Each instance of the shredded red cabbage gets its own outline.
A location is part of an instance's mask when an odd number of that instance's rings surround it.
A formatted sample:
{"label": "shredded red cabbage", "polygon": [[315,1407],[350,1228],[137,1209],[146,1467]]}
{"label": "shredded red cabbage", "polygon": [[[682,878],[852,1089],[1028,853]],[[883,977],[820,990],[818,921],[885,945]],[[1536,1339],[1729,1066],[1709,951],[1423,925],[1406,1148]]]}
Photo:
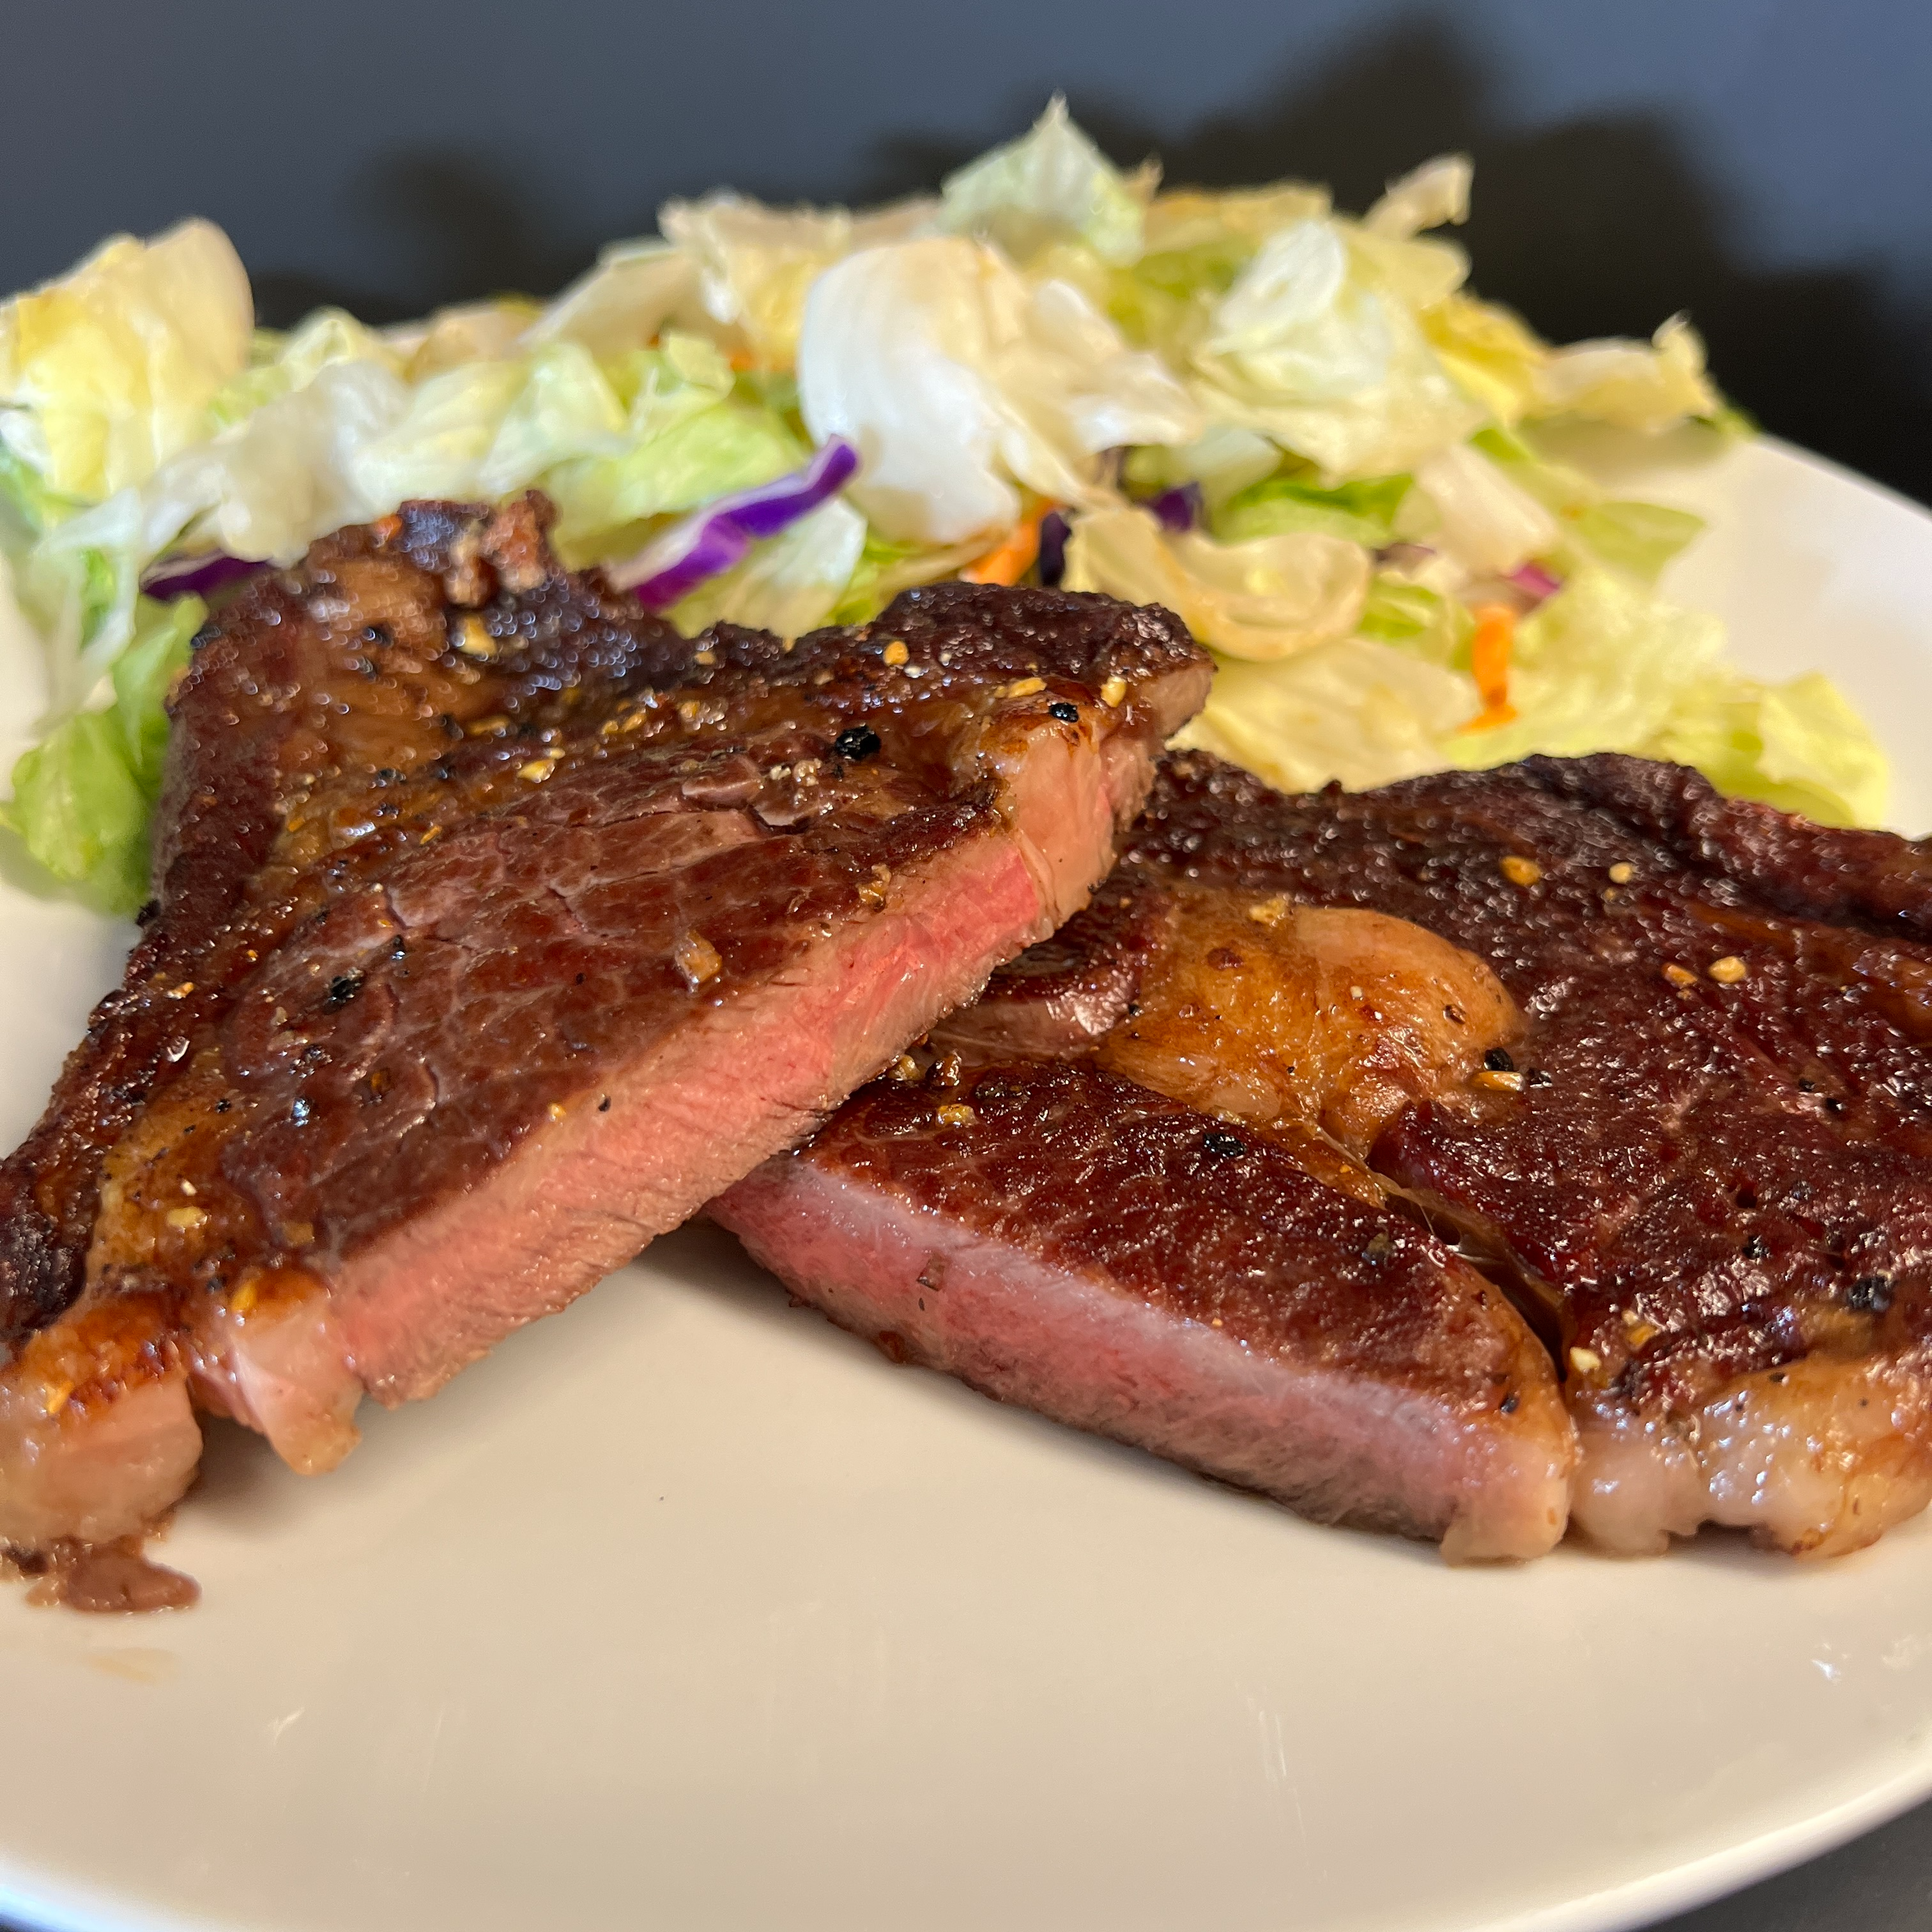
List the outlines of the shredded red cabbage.
{"label": "shredded red cabbage", "polygon": [[1142,506],[1151,512],[1166,531],[1177,533],[1192,529],[1204,520],[1204,502],[1201,484],[1191,481],[1142,500]]}
{"label": "shredded red cabbage", "polygon": [[632,589],[640,601],[658,610],[674,605],[702,582],[733,567],[743,559],[752,542],[776,535],[835,496],[857,470],[858,452],[844,440],[834,436],[823,446],[805,467],[766,484],[719,499],[661,534],[628,562],[610,567],[606,574],[617,586]]}
{"label": "shredded red cabbage", "polygon": [[140,585],[142,594],[160,602],[171,602],[190,595],[203,596],[267,568],[263,562],[240,559],[218,551],[166,560],[152,564],[143,574]]}
{"label": "shredded red cabbage", "polygon": [[1066,550],[1070,529],[1066,517],[1057,509],[1043,515],[1040,525],[1036,566],[1040,584],[1048,587],[1057,586],[1064,579],[1066,566]]}
{"label": "shredded red cabbage", "polygon": [[1539,602],[1562,589],[1562,580],[1544,566],[1532,560],[1507,573],[1507,580]]}

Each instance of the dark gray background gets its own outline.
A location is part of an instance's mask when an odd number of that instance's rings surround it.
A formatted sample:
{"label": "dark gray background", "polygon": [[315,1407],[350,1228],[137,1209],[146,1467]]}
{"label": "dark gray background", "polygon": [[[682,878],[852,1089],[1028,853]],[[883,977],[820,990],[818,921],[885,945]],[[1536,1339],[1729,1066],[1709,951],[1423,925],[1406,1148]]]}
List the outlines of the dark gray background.
{"label": "dark gray background", "polygon": [[[1054,87],[1119,159],[1158,151],[1172,180],[1228,184],[1299,173],[1332,181],[1345,204],[1366,205],[1388,177],[1445,148],[1476,158],[1475,214],[1465,232],[1483,292],[1511,302],[1550,336],[1643,332],[1684,308],[1708,337],[1719,380],[1769,428],[1932,501],[1932,8],[1922,0],[747,0],[627,5],[623,0],[198,0],[172,5],[13,0],[2,7],[8,191],[0,197],[0,288],[55,274],[105,234],[205,213],[228,228],[254,275],[264,320],[285,322],[323,298],[380,320],[510,286],[548,292],[588,263],[601,240],[649,231],[660,198],[727,183],[767,197],[865,200],[932,184],[952,164],[1022,128]],[[1932,1807],[1802,1871],[1676,1922],[1678,1932],[1921,1932],[1932,1924]]]}
{"label": "dark gray background", "polygon": [[1312,173],[1360,206],[1390,176],[1445,146],[1466,146],[1477,158],[1476,213],[1466,232],[1484,292],[1514,302],[1550,335],[1642,332],[1684,307],[1708,334],[1720,377],[1769,427],[1932,499],[1932,145],[1926,139],[1932,10],[1922,0],[979,0],[627,4],[622,0],[336,0],[324,6],[209,0],[168,5],[11,0],[4,19],[5,143],[13,176],[0,204],[0,285],[47,276],[115,227],[147,232],[192,212],[222,222],[255,274],[266,319],[284,322],[326,296],[380,320],[512,286],[545,292],[586,264],[600,240],[649,230],[659,199],[725,183],[767,196],[868,199],[932,184],[946,166],[1023,127],[1054,86],[1119,157],[1160,151],[1173,178],[1222,182]]}

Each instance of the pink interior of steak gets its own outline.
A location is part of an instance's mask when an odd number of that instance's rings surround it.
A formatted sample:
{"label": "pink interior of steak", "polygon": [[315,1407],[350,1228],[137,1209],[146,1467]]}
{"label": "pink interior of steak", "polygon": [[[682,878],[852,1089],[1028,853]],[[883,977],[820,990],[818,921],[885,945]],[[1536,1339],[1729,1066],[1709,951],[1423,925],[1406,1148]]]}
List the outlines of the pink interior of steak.
{"label": "pink interior of steak", "polygon": [[1496,1290],[1407,1218],[1316,1176],[1294,1149],[1120,1079],[1088,1063],[1019,1061],[964,1070],[952,1084],[880,1082],[852,1101],[801,1153],[768,1162],[716,1203],[712,1212],[796,1292],[894,1357],[953,1372],[987,1393],[1276,1496],[1309,1516],[1439,1539],[1453,1559],[1535,1556],[1562,1534],[1572,1448],[1547,1360]]}
{"label": "pink interior of steak", "polygon": [[[537,502],[499,514],[430,505],[320,544],[298,570],[262,583],[224,616],[178,692],[157,909],[122,991],[104,1004],[40,1128],[1,1173],[0,1287],[16,1349],[5,1388],[23,1422],[21,1454],[0,1460],[0,1536],[19,1543],[68,1532],[80,1508],[97,1537],[137,1526],[193,1448],[186,1402],[162,1394],[177,1446],[135,1467],[98,1449],[136,1388],[180,1390],[258,1426],[296,1467],[324,1468],[352,1444],[356,1396],[423,1394],[520,1322],[554,1310],[814,1120],[1083,898],[1141,802],[1159,744],[1204,694],[1208,665],[1172,619],[1096,598],[955,584],[907,595],[873,625],[788,641],[724,627],[688,643],[548,557]],[[248,802],[223,844],[230,790]]]}

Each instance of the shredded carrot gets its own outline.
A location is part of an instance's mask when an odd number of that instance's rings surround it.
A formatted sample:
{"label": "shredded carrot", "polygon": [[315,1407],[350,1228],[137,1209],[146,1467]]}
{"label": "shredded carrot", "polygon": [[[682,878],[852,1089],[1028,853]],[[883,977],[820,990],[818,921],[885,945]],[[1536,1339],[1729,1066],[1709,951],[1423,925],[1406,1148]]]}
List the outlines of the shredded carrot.
{"label": "shredded carrot", "polygon": [[959,572],[962,578],[970,583],[1011,586],[1034,563],[1039,550],[1040,521],[1053,506],[1044,503],[1023,518],[999,543]]}
{"label": "shredded carrot", "polygon": [[1480,606],[1474,612],[1476,622],[1471,642],[1471,671],[1484,704],[1484,710],[1462,729],[1472,731],[1495,728],[1514,721],[1518,714],[1508,698],[1510,668],[1516,621],[1516,612],[1506,605]]}

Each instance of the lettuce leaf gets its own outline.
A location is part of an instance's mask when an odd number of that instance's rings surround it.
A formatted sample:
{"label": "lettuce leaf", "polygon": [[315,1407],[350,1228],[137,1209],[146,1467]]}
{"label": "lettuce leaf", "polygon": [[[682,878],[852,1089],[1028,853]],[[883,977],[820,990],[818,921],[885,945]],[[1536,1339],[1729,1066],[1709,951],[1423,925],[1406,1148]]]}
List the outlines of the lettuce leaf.
{"label": "lettuce leaf", "polygon": [[1123,506],[1082,517],[1075,523],[1068,543],[1065,584],[1070,590],[1100,590],[1132,602],[1162,604],[1180,616],[1198,639],[1218,652],[1239,658],[1266,661],[1285,657],[1348,635],[1362,614],[1371,573],[1367,554],[1359,544],[1324,532],[1305,530],[1225,544],[1195,530],[1167,536],[1145,512]]}
{"label": "lettuce leaf", "polygon": [[1400,646],[1444,667],[1460,658],[1473,622],[1462,603],[1424,585],[1384,571],[1376,574],[1356,629],[1359,637]]}
{"label": "lettuce leaf", "polygon": [[1566,545],[1581,545],[1586,559],[1622,571],[1645,586],[1654,585],[1664,566],[1703,530],[1704,520],[1690,512],[1639,500],[1610,499],[1586,472],[1544,458],[1522,434],[1492,425],[1472,439],[1472,446],[1504,472],[1519,488],[1556,515]]}
{"label": "lettuce leaf", "polygon": [[388,508],[411,497],[464,500],[480,494],[482,467],[511,406],[524,388],[526,371],[520,362],[493,359],[460,364],[412,386],[403,417],[362,449],[356,468],[366,499]]}
{"label": "lettuce leaf", "polygon": [[836,496],[772,538],[755,544],[743,562],[702,584],[670,610],[670,618],[685,634],[692,636],[713,622],[728,620],[794,639],[824,622],[846,592],[865,547],[867,529],[863,517]]}
{"label": "lettuce leaf", "polygon": [[114,702],[107,708],[73,713],[15,763],[12,798],[0,807],[0,820],[20,837],[34,859],[58,878],[76,884],[107,911],[130,914],[146,899],[148,889],[148,823],[160,784],[167,735],[165,700],[175,676],[187,663],[190,641],[207,616],[201,601],[190,596],[166,606],[142,598],[137,608],[133,640],[113,667]]}
{"label": "lettuce leaf", "polygon": [[1324,489],[1304,478],[1276,476],[1255,483],[1232,496],[1213,517],[1214,534],[1225,543],[1298,531],[1319,531],[1375,549],[1390,542],[1394,520],[1414,479],[1406,474],[1366,479]]}
{"label": "lettuce leaf", "polygon": [[890,244],[930,230],[936,205],[928,199],[909,201],[860,215],[842,208],[776,209],[737,194],[724,191],[694,202],[670,200],[658,212],[663,234],[698,266],[703,304],[710,318],[773,367],[788,364],[797,356],[808,292],[824,272],[852,254]]}
{"label": "lettuce leaf", "polygon": [[1446,374],[1418,321],[1412,298],[1452,283],[1457,270],[1420,252],[1442,245],[1350,234],[1339,221],[1302,220],[1269,238],[1214,309],[1209,334],[1191,356],[1195,392],[1208,417],[1264,433],[1336,480],[1402,472],[1480,427],[1485,413]]}
{"label": "lettuce leaf", "polygon": [[1210,512],[1217,512],[1232,499],[1282,468],[1284,460],[1277,445],[1254,432],[1224,424],[1214,424],[1191,442],[1178,445],[1144,445],[1130,448],[1123,466],[1122,481],[1132,494],[1148,497],[1190,483],[1198,484]]}
{"label": "lettuce leaf", "polygon": [[1560,540],[1558,522],[1546,507],[1478,448],[1460,443],[1435,454],[1417,469],[1416,479],[1440,518],[1434,542],[1474,575],[1507,573],[1532,557],[1550,554]]}
{"label": "lettuce leaf", "polygon": [[1594,566],[1581,572],[1518,629],[1509,691],[1519,715],[1512,724],[1453,735],[1444,746],[1448,761],[1471,768],[1511,761],[1534,751],[1566,755],[1608,749],[1695,765],[1723,790],[1839,824],[1873,824],[1883,818],[1889,770],[1868,727],[1828,679],[1815,672],[1773,687],[1748,677],[1722,661],[1723,627],[1716,618],[1672,606],[1622,574]]}
{"label": "lettuce leaf", "polygon": [[1053,502],[1087,504],[1100,501],[1099,454],[1118,445],[1187,442],[1203,425],[1185,390],[1151,354],[1132,350],[1072,284],[1055,279],[1034,286],[993,248],[961,236],[935,236],[872,249],[842,261],[818,277],[806,305],[797,370],[802,415],[816,442],[841,435],[859,450],[862,467],[849,494],[878,530],[892,540],[943,547],[1011,526],[1021,512],[1020,485]]}
{"label": "lettuce leaf", "polygon": [[698,265],[690,256],[659,239],[612,244],[601,252],[597,266],[553,301],[525,332],[523,340],[532,346],[553,341],[575,341],[602,362],[650,346],[669,327],[688,333],[711,322],[700,300]]}
{"label": "lettuce leaf", "polygon": [[586,348],[574,341],[560,340],[539,347],[526,360],[518,391],[500,418],[476,471],[476,486],[484,495],[494,499],[509,496],[535,482],[560,462],[614,448],[620,444],[627,426],[627,411],[613,384]]}
{"label": "lettuce leaf", "polygon": [[1889,785],[1888,764],[1862,718],[1828,679],[1813,672],[1768,688],[1736,674],[1719,676],[1690,692],[1652,742],[1651,755],[1696,766],[1726,793],[1759,800],[1828,824],[1852,826],[1881,824],[1886,814]]}
{"label": "lettuce leaf", "polygon": [[211,400],[208,413],[213,429],[227,428],[244,420],[258,409],[310,382],[322,369],[334,364],[358,361],[371,362],[400,377],[406,364],[378,334],[339,308],[326,308],[314,311],[292,332],[285,335],[265,330],[256,331],[249,367],[226,384]]}
{"label": "lettuce leaf", "polygon": [[1464,392],[1474,398],[1498,424],[1512,427],[1534,408],[1538,400],[1539,375],[1552,352],[1520,318],[1503,307],[1458,292],[1426,309],[1419,320],[1442,367]]}
{"label": "lettuce leaf", "polygon": [[1724,627],[1718,618],[1669,604],[1615,572],[1590,568],[1580,572],[1517,628],[1510,674],[1509,698],[1518,715],[1513,722],[1458,736],[1444,747],[1448,762],[1473,768],[1510,762],[1537,751],[1566,757],[1592,751],[1642,752],[1718,664],[1724,646]]}
{"label": "lettuce leaf", "polygon": [[1158,168],[1150,163],[1132,176],[1123,176],[1070,117],[1064,96],[1056,94],[1027,136],[987,152],[943,182],[938,224],[950,232],[985,237],[995,242],[1016,260],[1024,262],[1052,241],[1069,234],[1085,244],[1103,262],[1131,263],[1142,251],[1145,208],[1158,178]]}
{"label": "lettuce leaf", "polygon": [[1586,341],[1554,351],[1536,374],[1536,415],[1574,414],[1636,430],[1656,434],[1690,417],[1715,418],[1724,406],[1722,398],[1707,377],[1703,342],[1684,317],[1678,315],[1661,324],[1649,345],[1618,339]]}
{"label": "lettuce leaf", "polygon": [[1459,602],[1384,574],[1377,578],[1354,636],[1274,663],[1222,662],[1207,707],[1180,740],[1231,758],[1286,789],[1310,789],[1333,778],[1357,788],[1452,764],[1474,769],[1514,760],[1534,751],[1564,755],[1611,749],[1695,766],[1722,790],[1836,825],[1881,823],[1889,782],[1886,762],[1864,722],[1828,679],[1814,672],[1774,686],[1748,678],[1722,660],[1722,629],[1717,620],[1674,608],[1620,573],[1590,566],[1520,627],[1510,683],[1516,720],[1500,727],[1469,730],[1480,702],[1461,661],[1469,618]]}
{"label": "lettuce leaf", "polygon": [[1178,742],[1216,752],[1258,773],[1270,783],[1291,792],[1316,789],[1333,779],[1355,790],[1442,768],[1442,741],[1474,711],[1479,701],[1471,680],[1414,652],[1364,637],[1336,641],[1280,662],[1222,664],[1204,710],[1180,735]]}
{"label": "lettuce leaf", "polygon": [[[187,532],[237,557],[292,563],[316,536],[389,510],[400,498],[386,494],[412,476],[394,440],[412,410],[411,392],[384,362],[359,358],[326,361],[307,382],[260,406],[213,440],[182,452],[137,491],[124,493],[62,528],[52,543],[92,542],[129,572],[130,590],[140,570]],[[89,651],[118,648],[112,632],[90,634]],[[365,469],[371,451],[379,460]]]}
{"label": "lettuce leaf", "polygon": [[878,614],[901,591],[950,577],[985,552],[984,542],[978,537],[957,545],[938,547],[897,542],[884,537],[868,524],[860,556],[843,592],[826,619],[836,624],[862,624]]}
{"label": "lettuce leaf", "polygon": [[1610,500],[1576,511],[1570,526],[1575,536],[1587,544],[1598,558],[1648,584],[1654,584],[1664,567],[1706,528],[1705,520],[1691,512],[1640,501]]}
{"label": "lettuce leaf", "polygon": [[686,414],[615,454],[568,460],[545,474],[544,482],[560,514],[554,536],[560,553],[572,567],[614,557],[639,547],[648,520],[690,510],[712,498],[766,482],[800,466],[808,453],[801,440],[775,412],[726,400]]}
{"label": "lettuce leaf", "polygon": [[1474,166],[1468,155],[1458,153],[1438,156],[1390,185],[1363,219],[1363,227],[1371,233],[1396,241],[1412,239],[1422,232],[1448,224],[1461,225],[1468,220]]}
{"label": "lettuce leaf", "polygon": [[55,492],[91,502],[143,480],[173,453],[208,433],[209,403],[247,365],[254,317],[248,277],[226,236],[211,223],[192,220],[145,244],[124,235],[110,239],[66,276],[0,305],[0,395],[10,406],[0,412],[0,437]]}

